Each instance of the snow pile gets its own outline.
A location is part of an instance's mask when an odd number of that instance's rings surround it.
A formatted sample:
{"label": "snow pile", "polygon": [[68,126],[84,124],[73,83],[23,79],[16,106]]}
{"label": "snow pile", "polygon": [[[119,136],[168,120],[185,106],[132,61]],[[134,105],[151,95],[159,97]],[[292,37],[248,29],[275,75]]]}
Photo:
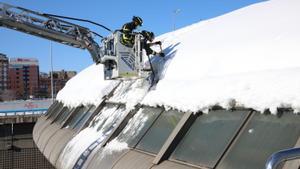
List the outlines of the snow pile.
{"label": "snow pile", "polygon": [[211,106],[217,104],[226,107],[230,107],[233,103],[247,107],[251,107],[261,111],[269,107],[275,113],[276,107],[289,106],[299,111],[300,105],[300,50],[299,46],[300,42],[300,0],[271,0],[244,8],[217,18],[201,22],[174,32],[163,35],[158,39],[162,40],[167,53],[167,57],[174,58],[169,60],[168,67],[164,66],[165,72],[162,77],[155,90],[152,90],[146,97],[143,102],[149,105],[163,105],[177,108],[186,111],[192,111],[205,110]]}
{"label": "snow pile", "polygon": [[123,103],[125,104],[127,109],[134,109],[134,106],[141,102],[148,91],[150,87],[150,83],[142,79],[138,79],[135,81],[123,81],[118,87],[113,94],[113,96],[107,101],[112,102]]}
{"label": "snow pile", "polygon": [[[157,57],[152,59],[160,79],[156,87],[149,92],[143,100],[143,104],[155,106],[162,105],[186,111],[192,111],[207,110],[210,106],[218,104],[224,107],[241,106],[254,108],[261,111],[268,108],[274,113],[277,107],[291,107],[300,112],[300,46],[300,0],[272,0],[255,4],[210,20],[203,21],[179,30],[162,35],[157,39],[163,41],[163,47],[166,54],[165,60]],[[59,94],[58,99],[70,104],[89,103],[94,103],[117,83],[103,80],[101,67],[93,65],[73,79],[68,84]]]}
{"label": "snow pile", "polygon": [[[156,90],[149,93],[144,101],[146,103],[153,106],[158,105],[163,105],[176,108],[185,111],[189,111],[196,112],[200,110],[206,112],[212,105],[219,105],[226,108],[239,107],[244,107],[253,108],[262,111],[269,108],[271,112],[276,113],[277,107],[294,107],[296,112],[300,112],[299,108],[300,98],[296,96],[300,91],[300,78],[293,78],[300,75],[300,68],[296,69],[292,69],[268,71],[262,71],[254,73],[248,73],[218,77],[208,77],[194,81],[165,81],[158,85],[159,94],[159,98]],[[171,93],[173,97],[168,97]],[[195,88],[197,89],[197,93],[195,93]],[[297,94],[293,92],[298,91]]]}
{"label": "snow pile", "polygon": [[76,107],[82,104],[85,105],[90,105],[88,104],[97,105],[102,101],[102,97],[109,93],[119,82],[120,81],[108,81],[110,80],[105,81],[104,78],[103,69],[103,65],[96,65],[94,64],[82,71],[77,75],[68,81],[64,88],[59,92],[57,96],[57,100],[62,102],[66,105],[72,107]]}

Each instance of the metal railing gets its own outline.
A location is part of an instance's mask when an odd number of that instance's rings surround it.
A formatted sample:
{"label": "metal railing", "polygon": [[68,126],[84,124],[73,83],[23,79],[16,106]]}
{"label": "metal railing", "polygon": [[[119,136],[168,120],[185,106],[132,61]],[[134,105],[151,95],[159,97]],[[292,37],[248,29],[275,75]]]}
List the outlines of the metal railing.
{"label": "metal railing", "polygon": [[4,111],[0,111],[0,117],[11,116],[19,116],[23,115],[21,116],[32,115],[39,115],[44,114],[47,110],[47,108],[43,109],[39,109],[23,110],[16,110],[6,111],[8,110]]}
{"label": "metal railing", "polygon": [[295,148],[283,150],[275,153],[271,155],[267,161],[265,168],[266,169],[275,169],[283,162],[292,160],[296,159],[300,159],[300,146],[299,148]]}

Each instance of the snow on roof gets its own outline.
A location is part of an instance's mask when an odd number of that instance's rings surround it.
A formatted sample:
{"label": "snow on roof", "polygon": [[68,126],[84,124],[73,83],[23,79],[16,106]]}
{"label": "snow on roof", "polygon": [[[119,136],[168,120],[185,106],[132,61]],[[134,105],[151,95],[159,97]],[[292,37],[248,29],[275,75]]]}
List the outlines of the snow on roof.
{"label": "snow on roof", "polygon": [[[260,111],[267,109],[276,114],[276,107],[290,107],[299,113],[300,109],[300,32],[300,0],[271,0],[252,5],[232,12],[219,17],[197,23],[179,30],[162,35],[156,39],[162,41],[166,58],[162,59],[157,57],[152,59],[160,77],[160,80],[156,87],[151,90],[142,101],[145,104],[154,106],[159,105],[176,108],[185,111],[193,111],[206,110],[210,107],[217,104],[226,108],[233,106],[242,106],[256,109]],[[65,88],[58,94],[57,99],[70,104],[95,103],[117,82],[103,80],[102,65],[92,65],[69,81]]]}
{"label": "snow on roof", "polygon": [[117,81],[106,81],[104,80],[103,71],[103,65],[97,65],[93,64],[87,68],[82,71],[74,77],[69,80],[66,84],[64,88],[57,94],[57,100],[63,102],[66,106],[75,107],[81,105],[97,105],[103,100],[103,96],[107,95],[119,82]]}

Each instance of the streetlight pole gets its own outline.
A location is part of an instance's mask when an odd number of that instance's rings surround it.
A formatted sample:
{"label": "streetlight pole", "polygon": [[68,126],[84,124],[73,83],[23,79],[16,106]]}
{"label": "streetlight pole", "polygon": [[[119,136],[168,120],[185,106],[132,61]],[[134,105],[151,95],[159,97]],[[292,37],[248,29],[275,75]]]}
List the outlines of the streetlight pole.
{"label": "streetlight pole", "polygon": [[181,9],[177,9],[173,11],[173,29],[175,32],[176,26],[176,17],[181,11]]}
{"label": "streetlight pole", "polygon": [[50,57],[51,71],[51,93],[52,103],[54,100],[54,91],[53,86],[54,88],[53,83],[53,59],[52,54],[53,56],[52,47],[52,42],[50,42]]}

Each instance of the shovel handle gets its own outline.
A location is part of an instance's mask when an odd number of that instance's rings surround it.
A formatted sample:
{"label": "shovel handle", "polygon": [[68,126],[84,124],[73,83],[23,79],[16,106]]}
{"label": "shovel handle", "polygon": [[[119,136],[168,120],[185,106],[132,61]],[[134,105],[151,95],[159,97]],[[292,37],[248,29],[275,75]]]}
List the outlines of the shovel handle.
{"label": "shovel handle", "polygon": [[160,45],[160,50],[162,53],[163,49],[162,51],[162,45],[160,43],[159,47]]}

